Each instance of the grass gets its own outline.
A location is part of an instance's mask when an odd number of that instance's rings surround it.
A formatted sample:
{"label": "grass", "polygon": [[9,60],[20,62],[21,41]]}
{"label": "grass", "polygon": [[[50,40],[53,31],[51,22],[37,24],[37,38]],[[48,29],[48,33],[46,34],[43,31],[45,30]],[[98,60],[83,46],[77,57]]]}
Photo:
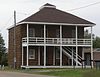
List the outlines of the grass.
{"label": "grass", "polygon": [[46,72],[39,73],[42,74],[54,76],[67,77],[80,77],[81,76],[81,72],[77,70],[72,71],[74,70],[68,70],[64,71],[58,71]]}
{"label": "grass", "polygon": [[74,69],[76,70],[72,69],[65,69],[67,70],[60,71],[56,71],[44,72],[38,73],[40,74],[53,76],[68,77],[100,77],[100,70],[88,69]]}
{"label": "grass", "polygon": [[7,67],[2,71],[7,71],[16,72],[20,72],[32,74],[39,74],[53,76],[66,77],[100,77],[100,70],[92,69],[15,69],[17,70],[13,69]]}

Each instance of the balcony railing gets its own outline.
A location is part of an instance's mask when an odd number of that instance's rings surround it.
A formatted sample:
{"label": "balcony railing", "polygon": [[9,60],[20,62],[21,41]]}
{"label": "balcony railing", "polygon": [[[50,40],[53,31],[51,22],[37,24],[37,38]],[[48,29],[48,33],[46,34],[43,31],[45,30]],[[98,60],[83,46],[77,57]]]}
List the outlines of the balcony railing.
{"label": "balcony railing", "polygon": [[[59,38],[46,38],[45,41],[43,37],[29,37],[28,45],[29,44],[54,44],[61,45],[59,44],[66,45],[76,45],[76,39],[74,38],[62,38],[62,40]],[[77,45],[91,45],[91,39],[77,39]],[[22,43],[25,44],[27,43],[27,37],[23,38],[22,39]]]}

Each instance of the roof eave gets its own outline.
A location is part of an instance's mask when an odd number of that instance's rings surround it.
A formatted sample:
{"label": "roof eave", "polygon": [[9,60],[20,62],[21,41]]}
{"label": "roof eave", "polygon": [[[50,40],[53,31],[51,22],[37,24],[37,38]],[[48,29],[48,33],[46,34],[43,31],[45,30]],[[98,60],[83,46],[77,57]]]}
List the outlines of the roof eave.
{"label": "roof eave", "polygon": [[[21,23],[17,23],[16,26],[18,25],[25,24],[41,24],[54,25],[67,25],[74,26],[78,26],[91,27],[97,25],[93,23],[94,24],[76,24],[64,23],[56,23],[44,22],[19,22]],[[8,30],[14,27],[14,25],[13,25],[8,28],[6,29]]]}
{"label": "roof eave", "polygon": [[65,23],[57,23],[45,22],[20,22],[22,23],[18,23],[17,25],[24,24],[41,24],[54,25],[68,25],[72,26],[70,25],[75,26],[93,26],[97,24],[92,23],[94,24],[77,24]]}

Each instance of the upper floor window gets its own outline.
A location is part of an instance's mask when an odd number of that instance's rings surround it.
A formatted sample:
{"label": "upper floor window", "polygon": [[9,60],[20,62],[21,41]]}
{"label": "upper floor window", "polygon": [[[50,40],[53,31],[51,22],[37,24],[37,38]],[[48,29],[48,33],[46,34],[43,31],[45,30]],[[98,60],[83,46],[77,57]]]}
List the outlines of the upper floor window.
{"label": "upper floor window", "polygon": [[75,33],[76,33],[74,29],[72,29],[72,38],[75,38]]}
{"label": "upper floor window", "polygon": [[35,37],[35,29],[33,28],[29,28],[29,37]]}
{"label": "upper floor window", "polygon": [[60,33],[59,29],[56,29],[56,37],[59,38],[60,37]]}

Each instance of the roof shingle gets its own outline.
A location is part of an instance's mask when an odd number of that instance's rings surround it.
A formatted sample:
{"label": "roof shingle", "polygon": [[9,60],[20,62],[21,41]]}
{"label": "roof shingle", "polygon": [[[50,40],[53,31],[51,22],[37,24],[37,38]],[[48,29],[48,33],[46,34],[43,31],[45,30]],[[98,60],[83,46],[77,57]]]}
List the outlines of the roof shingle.
{"label": "roof shingle", "polygon": [[[45,7],[43,8],[34,14],[30,16],[22,21],[20,22],[42,22],[55,23],[61,23],[74,24],[94,24],[95,26],[95,24],[91,22],[86,20],[79,17],[66,12],[56,9],[56,8]],[[46,3],[48,4],[43,5],[46,6],[55,6],[50,4]]]}

